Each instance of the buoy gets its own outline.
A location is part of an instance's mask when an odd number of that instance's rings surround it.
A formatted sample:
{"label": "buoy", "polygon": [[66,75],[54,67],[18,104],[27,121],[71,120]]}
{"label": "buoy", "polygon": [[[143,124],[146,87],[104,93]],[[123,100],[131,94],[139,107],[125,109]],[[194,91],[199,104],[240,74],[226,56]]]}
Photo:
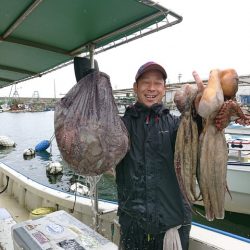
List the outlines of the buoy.
{"label": "buoy", "polygon": [[37,151],[37,152],[46,150],[50,145],[50,141],[48,140],[44,140],[40,142],[35,146],[35,151]]}
{"label": "buoy", "polygon": [[31,156],[35,155],[35,150],[31,148],[27,148],[29,149],[25,149],[23,153],[23,156]]}
{"label": "buoy", "polygon": [[47,164],[46,168],[46,172],[49,174],[53,174],[55,175],[61,173],[63,171],[63,167],[61,163],[59,162],[49,162],[51,163]]}
{"label": "buoy", "polygon": [[62,172],[57,174],[51,174],[48,172],[46,172],[46,175],[50,184],[55,184],[61,181],[63,174]]}
{"label": "buoy", "polygon": [[70,190],[77,193],[77,194],[84,195],[89,195],[90,193],[90,192],[89,188],[85,185],[82,184],[78,182],[75,183],[70,186]]}
{"label": "buoy", "polygon": [[0,146],[5,147],[15,147],[16,144],[15,143],[13,140],[6,136],[0,136]]}

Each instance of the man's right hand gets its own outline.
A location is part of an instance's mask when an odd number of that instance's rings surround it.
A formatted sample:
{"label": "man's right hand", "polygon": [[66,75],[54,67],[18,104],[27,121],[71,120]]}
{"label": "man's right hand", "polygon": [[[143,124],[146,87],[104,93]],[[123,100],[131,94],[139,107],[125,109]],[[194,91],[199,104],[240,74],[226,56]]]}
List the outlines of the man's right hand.
{"label": "man's right hand", "polygon": [[205,86],[203,82],[196,71],[192,71],[194,72],[192,74],[197,85],[198,91],[197,95],[194,101],[195,108],[197,113],[198,113],[199,102],[200,102],[203,92],[205,88]]}

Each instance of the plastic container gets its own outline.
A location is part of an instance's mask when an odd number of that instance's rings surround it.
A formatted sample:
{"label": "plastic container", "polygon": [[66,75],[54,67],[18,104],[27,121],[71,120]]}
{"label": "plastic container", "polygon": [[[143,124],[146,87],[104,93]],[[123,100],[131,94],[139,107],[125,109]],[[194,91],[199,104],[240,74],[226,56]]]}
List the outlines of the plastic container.
{"label": "plastic container", "polygon": [[64,211],[56,211],[58,212],[51,213],[39,219],[33,220],[29,220],[12,226],[12,235],[14,250],[28,249],[41,250],[60,250],[64,249],[85,250],[118,250],[118,246],[108,240],[83,223]]}

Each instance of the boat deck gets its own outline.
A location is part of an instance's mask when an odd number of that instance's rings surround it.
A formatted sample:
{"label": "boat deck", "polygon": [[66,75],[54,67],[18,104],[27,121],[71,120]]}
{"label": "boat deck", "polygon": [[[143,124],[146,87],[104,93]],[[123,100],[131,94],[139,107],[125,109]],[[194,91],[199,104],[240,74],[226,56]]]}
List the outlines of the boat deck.
{"label": "boat deck", "polygon": [[[2,193],[1,195],[0,193],[0,208],[6,208],[11,215],[13,219],[14,219],[16,223],[24,221],[29,219],[29,214],[28,210],[18,204],[18,202],[6,193]],[[1,220],[1,216],[0,218]]]}
{"label": "boat deck", "polygon": [[[0,250],[14,250],[13,243],[11,236],[11,227],[15,224],[29,219],[29,212],[23,207],[18,204],[18,202],[6,193],[2,193],[4,194],[0,194]],[[195,250],[206,250],[225,249],[229,250],[240,249],[248,249],[250,243],[243,242],[221,234],[216,234],[218,233],[206,230],[198,226],[193,225],[191,230],[190,249]],[[11,217],[6,219],[6,213],[10,213]],[[211,246],[211,239],[213,239],[213,243]]]}
{"label": "boat deck", "polygon": [[12,250],[14,249],[11,234],[11,227],[15,224],[19,222],[24,221],[29,219],[29,214],[27,210],[23,207],[20,206],[16,200],[11,197],[6,193],[2,193],[1,195],[0,193],[0,250]]}
{"label": "boat deck", "polygon": [[[17,223],[28,220],[30,216],[30,211],[35,207],[44,206],[47,204],[51,204],[55,203],[60,205],[60,209],[69,210],[72,206],[71,202],[75,200],[67,194],[56,190],[45,187],[25,177],[11,169],[4,164],[0,164],[0,174],[2,171],[2,181],[7,174],[10,178],[10,183],[7,190],[4,193],[0,194],[0,250],[13,250],[13,242],[11,236],[11,227]],[[190,235],[190,250],[209,250],[220,249],[233,250],[237,249],[242,250],[249,249],[250,243],[247,239],[243,240],[229,236],[217,232],[210,228],[207,229],[197,225],[193,224]],[[88,216],[93,216],[93,214],[87,215],[88,209],[91,205],[90,201],[81,197],[76,208],[78,212],[74,214],[78,219],[87,225],[91,224],[93,220],[87,220]],[[15,196],[19,197],[22,202],[40,200],[36,196],[46,197],[46,203],[37,203],[31,204],[29,210],[19,204],[18,202],[11,193],[19,193],[21,185],[27,189],[26,192],[27,197],[22,199],[17,195]],[[238,166],[231,165],[228,172],[236,170],[239,175],[237,179],[241,179],[240,185],[246,185],[242,190],[248,190],[248,180],[244,181],[244,177],[248,178],[247,172],[243,170],[248,167],[242,165],[242,171],[238,171]],[[106,211],[111,210],[114,212],[106,214],[106,218],[107,222],[115,220],[112,214],[116,214],[116,212],[112,210],[116,205],[101,201],[99,204],[100,211]],[[241,191],[242,187],[237,183],[233,183],[236,189]],[[4,182],[0,186],[0,191],[7,184]],[[110,228],[109,223],[105,230],[109,232]],[[118,234],[119,230],[115,230],[115,234]],[[248,197],[242,200],[248,201]],[[81,215],[82,211],[86,214]],[[250,207],[246,205],[245,207]]]}

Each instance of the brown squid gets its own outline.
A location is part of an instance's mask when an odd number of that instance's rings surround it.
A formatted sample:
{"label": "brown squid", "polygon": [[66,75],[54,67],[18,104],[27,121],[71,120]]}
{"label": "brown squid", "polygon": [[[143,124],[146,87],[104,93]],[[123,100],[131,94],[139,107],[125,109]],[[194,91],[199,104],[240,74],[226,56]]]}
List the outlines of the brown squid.
{"label": "brown squid", "polygon": [[[236,71],[232,69],[221,71],[217,69],[211,71],[207,86],[206,87],[199,102],[197,113],[204,118],[204,127],[199,140],[199,161],[197,175],[198,184],[201,192],[206,214],[206,218],[211,221],[215,218],[220,219],[224,219],[224,208],[226,188],[227,187],[226,178],[227,170],[228,152],[227,145],[223,129],[218,129],[215,121],[220,119],[218,116],[224,104],[224,99],[234,98],[235,95],[238,89],[238,83],[237,81],[238,77]],[[227,126],[225,123],[223,128]],[[198,80],[194,77],[196,81]]]}
{"label": "brown squid", "polygon": [[[225,194],[227,185],[226,180],[228,154],[226,141],[224,133],[224,129],[232,119],[233,116],[235,121],[245,126],[250,124],[250,117],[244,114],[235,99],[235,95],[238,89],[238,77],[235,69],[220,70],[216,69],[211,71],[207,86],[204,86],[200,78],[196,72],[193,72],[194,79],[198,87],[192,87],[186,83],[178,92],[177,90],[174,101],[181,114],[181,121],[178,129],[175,150],[175,168],[179,184],[185,198],[190,202],[194,202],[199,198],[194,187],[197,179],[205,209],[206,217],[209,220],[224,218],[224,210]],[[194,120],[194,115],[196,112],[203,118],[202,131],[199,137],[198,133],[197,126]]]}
{"label": "brown squid", "polygon": [[177,134],[175,148],[175,168],[178,181],[183,194],[186,200],[190,203],[194,202],[198,198],[196,192],[196,169],[198,161],[198,130],[196,122],[194,121],[193,106],[193,102],[197,94],[198,89],[188,84],[184,84],[181,89],[177,91],[174,98],[174,102],[176,103],[177,107],[181,113],[181,119],[179,127]]}

